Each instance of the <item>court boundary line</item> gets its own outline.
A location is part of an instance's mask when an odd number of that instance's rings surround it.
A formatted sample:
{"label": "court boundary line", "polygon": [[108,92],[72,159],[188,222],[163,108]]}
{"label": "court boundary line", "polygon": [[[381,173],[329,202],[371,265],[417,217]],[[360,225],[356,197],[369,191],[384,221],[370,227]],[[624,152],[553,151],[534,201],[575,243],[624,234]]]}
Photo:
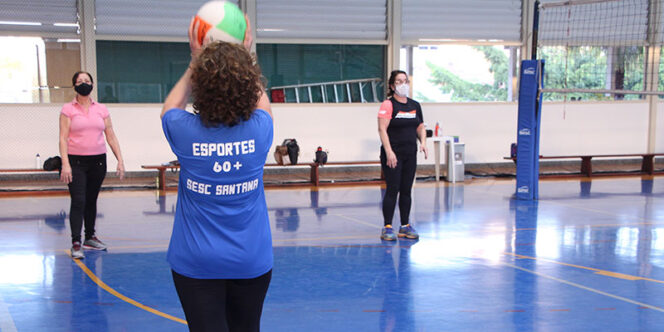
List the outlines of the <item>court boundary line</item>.
{"label": "court boundary line", "polygon": [[609,297],[618,300],[632,304],[637,305],[654,310],[661,312],[664,312],[664,309],[653,305],[651,305],[633,300],[620,296],[612,294],[579,284],[569,281],[551,276],[524,268],[509,263],[501,262],[500,264],[511,267],[518,270],[536,275],[545,278],[552,280],[578,288],[584,290]]}
{"label": "court boundary line", "polygon": [[[539,202],[545,202],[550,203],[553,205],[557,205],[569,208],[590,212],[596,213],[601,215],[605,215],[615,217],[621,217],[633,219],[640,220],[640,222],[632,223],[638,225],[649,225],[660,224],[663,222],[660,220],[655,220],[649,219],[645,217],[614,213],[587,207],[574,205],[570,203],[568,204],[557,201],[550,201],[544,200]],[[601,224],[597,227],[622,226],[622,224]],[[586,225],[591,227],[594,225]]]}
{"label": "court boundary line", "polygon": [[[80,260],[72,258],[73,262],[96,284],[100,287],[116,297],[134,306],[151,313],[188,326],[186,320],[181,319],[168,314],[162,312],[151,307],[147,306],[124,295],[118,292],[104,282],[99,278],[84,264]],[[66,254],[71,257],[71,256],[68,250],[64,250]]]}
{"label": "court boundary line", "polygon": [[377,225],[370,223],[364,221],[356,218],[347,216],[340,214],[330,214],[330,216],[335,216],[347,219],[363,225],[368,226],[374,228],[381,229],[384,227],[381,225]]}
{"label": "court boundary line", "polygon": [[631,275],[618,272],[614,272],[606,270],[579,265],[568,263],[558,261],[545,258],[540,258],[528,256],[512,253],[507,252],[503,252],[503,254],[521,259],[529,259],[537,261],[542,261],[556,264],[570,267],[592,271],[596,274],[625,280],[634,281],[641,280],[664,284],[664,281],[648,278],[636,276]]}

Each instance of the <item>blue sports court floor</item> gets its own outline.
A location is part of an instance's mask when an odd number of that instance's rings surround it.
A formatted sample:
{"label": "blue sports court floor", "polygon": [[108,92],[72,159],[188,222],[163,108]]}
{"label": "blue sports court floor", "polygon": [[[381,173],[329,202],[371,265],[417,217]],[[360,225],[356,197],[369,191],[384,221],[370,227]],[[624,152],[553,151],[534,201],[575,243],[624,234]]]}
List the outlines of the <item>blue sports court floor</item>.
{"label": "blue sports court floor", "polygon": [[[541,181],[539,202],[513,200],[514,180],[477,180],[457,185],[418,183],[414,190],[413,219],[422,239],[384,243],[378,238],[382,223],[380,186],[340,187],[313,189],[270,189],[266,192],[273,230],[275,266],[262,321],[262,331],[570,331],[664,331],[664,178],[627,177],[610,179]],[[174,191],[163,196],[147,191],[102,192],[99,202],[98,234],[111,248],[106,252],[86,252],[86,258],[78,263],[68,257],[69,233],[66,217],[69,201],[68,196],[0,198],[0,331],[187,331],[165,259],[176,198]]]}

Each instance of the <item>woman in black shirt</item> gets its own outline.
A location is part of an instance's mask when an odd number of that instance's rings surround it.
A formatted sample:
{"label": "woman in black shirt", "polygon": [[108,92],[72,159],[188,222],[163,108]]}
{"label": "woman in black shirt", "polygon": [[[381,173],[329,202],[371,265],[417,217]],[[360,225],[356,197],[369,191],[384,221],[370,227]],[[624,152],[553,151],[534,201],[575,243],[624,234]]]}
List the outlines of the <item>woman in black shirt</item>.
{"label": "woman in black shirt", "polygon": [[407,97],[409,92],[409,81],[408,76],[404,71],[396,70],[390,74],[387,95],[389,99],[385,100],[381,105],[378,116],[378,129],[382,145],[380,158],[386,183],[386,190],[383,200],[384,227],[381,234],[381,239],[389,241],[395,241],[397,236],[392,228],[392,221],[398,195],[401,221],[401,226],[398,232],[398,236],[416,240],[419,236],[409,222],[409,217],[411,205],[411,193],[417,165],[417,140],[420,140],[420,149],[427,158],[426,136],[421,107],[419,103]]}

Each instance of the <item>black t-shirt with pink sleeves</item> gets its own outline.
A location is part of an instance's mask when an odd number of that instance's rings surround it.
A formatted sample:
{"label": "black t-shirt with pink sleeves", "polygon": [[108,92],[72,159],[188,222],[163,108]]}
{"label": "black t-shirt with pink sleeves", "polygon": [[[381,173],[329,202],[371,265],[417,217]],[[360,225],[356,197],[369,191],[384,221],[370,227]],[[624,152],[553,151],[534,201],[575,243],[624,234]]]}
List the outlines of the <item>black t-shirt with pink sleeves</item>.
{"label": "black t-shirt with pink sleeves", "polygon": [[423,117],[420,104],[412,99],[408,98],[406,103],[401,103],[393,97],[382,103],[378,114],[378,118],[391,119],[387,129],[390,145],[395,153],[417,153],[417,138],[418,140],[417,130],[418,126],[423,123]]}

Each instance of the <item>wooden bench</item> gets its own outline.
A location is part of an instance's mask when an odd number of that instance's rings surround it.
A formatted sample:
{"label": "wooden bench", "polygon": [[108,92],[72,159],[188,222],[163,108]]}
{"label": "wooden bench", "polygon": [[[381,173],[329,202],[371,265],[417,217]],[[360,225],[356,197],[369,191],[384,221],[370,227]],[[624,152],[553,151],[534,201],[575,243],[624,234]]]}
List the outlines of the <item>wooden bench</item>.
{"label": "wooden bench", "polygon": [[[141,167],[144,169],[150,169],[158,171],[158,190],[166,190],[166,171],[169,170],[175,171],[179,169],[181,165],[164,164],[162,165],[142,165]],[[275,164],[265,164],[264,167],[276,167],[299,166],[309,166],[313,169],[318,167],[318,165],[314,163],[308,164],[307,163],[294,165],[284,165],[273,163]],[[318,179],[311,178],[311,183],[317,183]],[[312,170],[312,177],[314,173]]]}
{"label": "wooden bench", "polygon": [[19,173],[44,172],[55,172],[59,170],[57,170],[47,171],[43,169],[39,168],[27,168],[25,169],[0,169],[0,173]]}
{"label": "wooden bench", "polygon": [[[581,174],[588,177],[592,177],[592,158],[617,158],[640,157],[642,158],[641,172],[645,174],[652,175],[654,174],[654,158],[658,156],[664,156],[664,153],[647,153],[643,154],[612,154],[590,155],[579,155],[557,156],[546,156],[540,155],[539,160],[548,159],[574,159],[581,158],[581,168],[580,170]],[[508,157],[503,158],[507,160],[513,160],[516,164],[516,158]]]}
{"label": "wooden bench", "polygon": [[158,172],[158,181],[157,186],[159,190],[166,190],[165,177],[166,170],[170,169],[174,171],[180,168],[180,165],[162,164],[164,165],[142,165],[141,168],[146,169],[153,170],[157,170]]}
{"label": "wooden bench", "polygon": [[[329,162],[323,165],[316,163],[300,163],[295,165],[265,164],[264,167],[277,167],[300,166],[310,166],[310,183],[315,186],[320,186],[319,172],[319,168],[329,165],[330,166],[341,166],[364,165],[380,165],[380,161],[352,161],[350,162]],[[142,165],[142,169],[154,170],[158,170],[158,190],[166,190],[166,171],[169,170],[175,171],[180,168],[180,165],[164,164],[162,165]],[[384,177],[381,169],[381,179],[385,178]]]}
{"label": "wooden bench", "polygon": [[[315,186],[320,186],[319,175],[319,167],[332,166],[346,166],[369,165],[379,165],[382,163],[379,161],[350,161],[348,162],[329,162],[322,165],[315,163],[310,164],[311,168],[311,176],[310,174],[311,183]],[[381,168],[380,177],[382,181],[384,179],[384,175]]]}

